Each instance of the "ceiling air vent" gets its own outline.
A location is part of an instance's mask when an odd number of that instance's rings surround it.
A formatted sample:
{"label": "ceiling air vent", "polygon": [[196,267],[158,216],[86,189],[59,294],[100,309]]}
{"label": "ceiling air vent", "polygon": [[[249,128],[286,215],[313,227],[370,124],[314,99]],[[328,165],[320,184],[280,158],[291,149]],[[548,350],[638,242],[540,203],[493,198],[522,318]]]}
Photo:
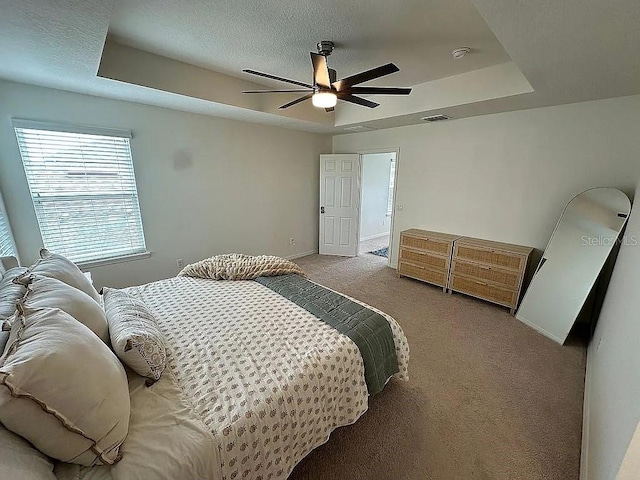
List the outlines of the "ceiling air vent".
{"label": "ceiling air vent", "polygon": [[450,117],[446,115],[442,114],[437,114],[435,115],[429,116],[421,118],[421,120],[428,122],[434,122],[448,120],[450,119]]}
{"label": "ceiling air vent", "polygon": [[372,128],[361,125],[355,125],[353,126],[349,126],[344,128],[345,131],[355,132],[370,131],[374,129]]}

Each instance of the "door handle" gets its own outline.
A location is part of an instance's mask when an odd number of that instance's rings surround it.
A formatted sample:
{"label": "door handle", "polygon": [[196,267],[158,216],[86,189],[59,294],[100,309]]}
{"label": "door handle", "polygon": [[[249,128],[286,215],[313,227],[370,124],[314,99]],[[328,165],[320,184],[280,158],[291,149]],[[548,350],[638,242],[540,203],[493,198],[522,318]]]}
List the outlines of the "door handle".
{"label": "door handle", "polygon": [[320,211],[321,214],[324,214],[325,212],[325,207],[323,206],[321,206]]}

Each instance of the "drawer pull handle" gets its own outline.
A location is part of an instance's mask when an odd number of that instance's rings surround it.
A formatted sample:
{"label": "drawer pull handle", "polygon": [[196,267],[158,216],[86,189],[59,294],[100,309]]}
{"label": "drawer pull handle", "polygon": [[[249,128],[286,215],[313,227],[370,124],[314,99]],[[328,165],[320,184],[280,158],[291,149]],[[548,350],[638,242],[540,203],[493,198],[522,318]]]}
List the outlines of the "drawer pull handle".
{"label": "drawer pull handle", "polygon": [[479,265],[479,268],[485,270],[491,270],[491,267],[482,265]]}
{"label": "drawer pull handle", "polygon": [[487,286],[487,283],[479,281],[476,281],[476,283],[483,286]]}

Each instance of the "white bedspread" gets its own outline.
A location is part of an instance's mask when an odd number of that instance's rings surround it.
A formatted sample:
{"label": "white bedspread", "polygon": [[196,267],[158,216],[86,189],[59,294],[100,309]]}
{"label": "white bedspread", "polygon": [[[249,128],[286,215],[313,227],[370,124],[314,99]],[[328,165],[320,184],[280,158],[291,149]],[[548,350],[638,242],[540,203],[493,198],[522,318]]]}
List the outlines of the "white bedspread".
{"label": "white bedspread", "polygon": [[145,379],[128,370],[131,402],[131,413],[129,433],[121,448],[122,460],[113,466],[85,467],[68,464],[56,464],[55,473],[59,480],[101,480],[170,479],[219,480],[220,463],[216,441],[185,400],[171,372],[166,372],[161,379],[149,389],[144,384]]}
{"label": "white bedspread", "polygon": [[[144,301],[151,310],[167,338],[170,350],[168,369],[215,445],[208,454],[214,470],[208,478],[217,480],[246,479],[266,480],[287,477],[296,464],[314,448],[327,441],[329,435],[335,428],[353,423],[366,411],[368,398],[362,359],[356,346],[351,340],[303,309],[267,288],[253,281],[219,281],[182,277],[177,277],[129,289],[130,293]],[[209,468],[205,460],[206,453],[197,448],[190,458],[199,465],[197,474],[169,475],[161,468],[141,477],[135,469],[127,478],[204,478],[201,473]],[[405,336],[396,322],[385,314],[393,330],[400,370],[396,377],[407,379],[409,351]],[[123,446],[123,459],[111,472],[116,480],[118,465],[123,472],[127,455],[136,448],[128,437]],[[194,426],[199,446],[205,447],[199,430]],[[166,448],[172,449],[176,442],[165,437]],[[162,429],[160,425],[152,434],[159,437]],[[83,476],[78,478],[98,479],[102,477]]]}

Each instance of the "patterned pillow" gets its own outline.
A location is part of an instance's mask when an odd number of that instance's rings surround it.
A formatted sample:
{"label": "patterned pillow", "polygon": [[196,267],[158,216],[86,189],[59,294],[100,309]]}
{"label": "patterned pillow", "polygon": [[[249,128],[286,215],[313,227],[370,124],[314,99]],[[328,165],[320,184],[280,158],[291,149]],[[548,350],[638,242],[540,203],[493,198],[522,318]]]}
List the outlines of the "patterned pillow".
{"label": "patterned pillow", "polygon": [[52,253],[45,249],[41,249],[40,254],[41,258],[34,263],[29,269],[30,273],[38,274],[47,277],[54,278],[63,282],[82,291],[98,302],[100,302],[100,296],[90,281],[84,275],[78,267],[64,256]]}
{"label": "patterned pillow", "polygon": [[6,349],[0,360],[0,421],[8,429],[26,439],[44,454],[61,461],[89,466],[116,463],[121,457],[118,449],[128,433],[130,410],[130,403],[127,379],[123,366],[110,349],[86,327],[58,308],[25,309],[19,304]]}
{"label": "patterned pillow", "polygon": [[151,385],[160,378],[166,366],[166,344],[154,318],[145,304],[125,291],[105,287],[102,292],[111,341],[113,350],[123,363],[127,365],[140,375],[148,378],[147,385]]}

